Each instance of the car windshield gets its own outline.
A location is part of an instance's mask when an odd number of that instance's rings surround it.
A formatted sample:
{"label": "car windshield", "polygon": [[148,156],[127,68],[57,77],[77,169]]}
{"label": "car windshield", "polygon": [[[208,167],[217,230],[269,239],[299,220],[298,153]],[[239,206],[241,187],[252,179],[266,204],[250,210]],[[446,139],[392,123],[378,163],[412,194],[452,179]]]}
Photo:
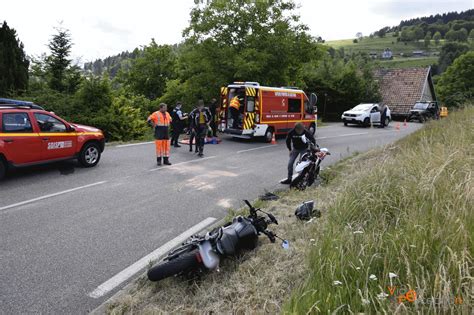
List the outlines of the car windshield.
{"label": "car windshield", "polygon": [[416,103],[414,107],[414,109],[419,109],[423,110],[427,109],[428,105],[428,103]]}
{"label": "car windshield", "polygon": [[365,111],[369,110],[372,106],[372,104],[361,104],[356,106],[351,110],[356,111]]}

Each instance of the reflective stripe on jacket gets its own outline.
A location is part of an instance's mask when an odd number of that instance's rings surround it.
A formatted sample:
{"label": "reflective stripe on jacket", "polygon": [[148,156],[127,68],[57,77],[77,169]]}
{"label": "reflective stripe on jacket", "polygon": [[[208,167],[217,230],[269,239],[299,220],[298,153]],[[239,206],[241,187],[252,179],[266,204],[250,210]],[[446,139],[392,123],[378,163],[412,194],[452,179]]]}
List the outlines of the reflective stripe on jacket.
{"label": "reflective stripe on jacket", "polygon": [[156,111],[149,116],[148,121],[152,121],[153,122],[153,126],[169,126],[172,120],[172,119],[169,113],[167,112],[163,113],[159,111]]}

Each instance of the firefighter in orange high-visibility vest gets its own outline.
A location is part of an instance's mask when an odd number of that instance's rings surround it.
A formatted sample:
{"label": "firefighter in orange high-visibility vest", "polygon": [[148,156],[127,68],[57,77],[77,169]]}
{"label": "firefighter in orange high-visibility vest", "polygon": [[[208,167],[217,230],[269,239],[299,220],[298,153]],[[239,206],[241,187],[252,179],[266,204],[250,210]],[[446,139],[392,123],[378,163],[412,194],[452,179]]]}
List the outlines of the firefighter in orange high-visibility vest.
{"label": "firefighter in orange high-visibility vest", "polygon": [[238,96],[236,96],[232,98],[229,105],[229,108],[232,120],[233,120],[232,127],[232,128],[236,129],[239,127],[240,109],[241,104]]}
{"label": "firefighter in orange high-visibility vest", "polygon": [[148,118],[147,122],[154,127],[154,131],[156,151],[157,161],[157,165],[160,166],[162,165],[162,157],[164,165],[171,165],[169,160],[170,150],[169,127],[172,120],[171,116],[167,111],[167,106],[164,102],[159,105],[159,110],[151,114]]}

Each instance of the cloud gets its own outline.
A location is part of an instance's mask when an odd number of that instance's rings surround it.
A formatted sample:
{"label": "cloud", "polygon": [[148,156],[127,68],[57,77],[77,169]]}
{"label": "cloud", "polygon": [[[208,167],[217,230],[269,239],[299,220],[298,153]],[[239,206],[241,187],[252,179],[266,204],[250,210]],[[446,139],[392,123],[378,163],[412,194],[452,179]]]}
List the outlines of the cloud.
{"label": "cloud", "polygon": [[473,4],[472,0],[415,0],[397,0],[395,1],[384,1],[372,2],[370,5],[370,10],[377,14],[383,15],[388,18],[400,18],[405,20],[414,17],[456,11],[463,11],[472,8]]}
{"label": "cloud", "polygon": [[122,36],[128,36],[132,33],[131,31],[124,28],[118,27],[107,21],[103,19],[101,19],[96,21],[93,25],[94,28],[111,35]]}

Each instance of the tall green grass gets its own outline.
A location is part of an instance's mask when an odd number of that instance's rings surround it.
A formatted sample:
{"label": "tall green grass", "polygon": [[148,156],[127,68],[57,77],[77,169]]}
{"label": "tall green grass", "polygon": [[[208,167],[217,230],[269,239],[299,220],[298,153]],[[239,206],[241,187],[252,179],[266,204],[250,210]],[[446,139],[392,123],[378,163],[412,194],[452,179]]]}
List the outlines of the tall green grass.
{"label": "tall green grass", "polygon": [[[303,285],[296,289],[285,306],[285,312],[301,314],[321,312],[358,313],[398,312],[465,313],[472,311],[472,300],[474,296],[473,268],[474,204],[473,174],[474,166],[474,108],[470,107],[450,115],[447,119],[430,123],[423,129],[376,154],[371,154],[348,170],[348,177],[338,176],[332,184],[335,196],[329,207],[324,223],[312,229],[311,234],[316,241],[307,260],[310,271]],[[414,302],[406,301],[406,292],[414,290],[417,296]]]}

